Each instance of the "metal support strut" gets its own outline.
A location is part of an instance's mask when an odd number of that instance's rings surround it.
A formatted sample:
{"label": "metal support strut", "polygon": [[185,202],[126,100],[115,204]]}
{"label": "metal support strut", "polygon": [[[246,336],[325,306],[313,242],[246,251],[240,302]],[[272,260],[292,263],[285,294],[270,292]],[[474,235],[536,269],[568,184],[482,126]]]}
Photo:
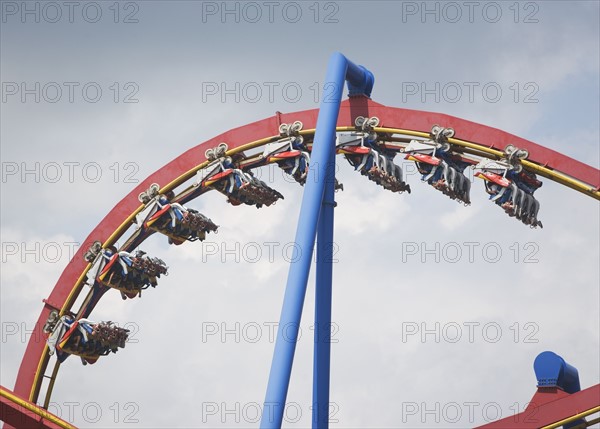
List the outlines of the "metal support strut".
{"label": "metal support strut", "polygon": [[281,427],[305,296],[318,223],[319,229],[319,243],[317,268],[316,317],[314,370],[313,411],[313,427],[328,428],[329,388],[329,334],[331,314],[331,295],[333,235],[333,205],[328,205],[333,202],[335,133],[344,84],[347,79],[350,95],[370,95],[374,81],[373,75],[368,70],[349,61],[340,53],[336,52],[330,57],[324,87],[324,96],[319,111],[311,157],[311,162],[302,199],[293,255],[290,266],[262,416],[261,429]]}
{"label": "metal support strut", "polygon": [[314,342],[313,381],[312,428],[328,428],[329,408],[331,324],[332,288],[333,239],[334,209],[336,205],[334,201],[335,187],[335,146],[332,145],[327,171],[326,181],[318,227],[317,255],[315,305]]}

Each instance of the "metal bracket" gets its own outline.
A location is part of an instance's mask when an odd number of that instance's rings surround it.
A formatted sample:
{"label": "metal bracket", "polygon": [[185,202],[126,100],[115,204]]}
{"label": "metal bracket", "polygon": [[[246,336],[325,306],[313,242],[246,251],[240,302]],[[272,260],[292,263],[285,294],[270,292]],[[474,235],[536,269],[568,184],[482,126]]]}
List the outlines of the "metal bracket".
{"label": "metal bracket", "polygon": [[217,147],[208,149],[205,151],[205,155],[208,161],[213,161],[217,159],[225,156],[228,149],[228,145],[225,143],[220,143]]}
{"label": "metal bracket", "polygon": [[279,127],[279,132],[282,137],[284,136],[289,137],[295,136],[299,136],[301,131],[303,127],[303,123],[300,121],[296,121],[291,124],[282,123]]}
{"label": "metal bracket", "polygon": [[377,140],[377,135],[373,129],[379,125],[380,121],[378,117],[373,117],[367,118],[369,117],[358,116],[355,120],[355,125],[357,129],[363,131],[368,136],[370,140]]}
{"label": "metal bracket", "polygon": [[454,129],[449,127],[442,127],[437,124],[433,125],[430,133],[431,139],[435,142],[439,144],[447,143],[448,139],[454,137],[455,133]]}
{"label": "metal bracket", "polygon": [[102,249],[102,243],[99,241],[94,241],[94,242],[84,254],[84,258],[87,262],[92,263],[94,262],[101,251]]}
{"label": "metal bracket", "polygon": [[159,195],[160,186],[158,184],[154,183],[150,185],[150,187],[145,191],[140,193],[138,197],[139,201],[144,204],[148,204],[152,199]]}

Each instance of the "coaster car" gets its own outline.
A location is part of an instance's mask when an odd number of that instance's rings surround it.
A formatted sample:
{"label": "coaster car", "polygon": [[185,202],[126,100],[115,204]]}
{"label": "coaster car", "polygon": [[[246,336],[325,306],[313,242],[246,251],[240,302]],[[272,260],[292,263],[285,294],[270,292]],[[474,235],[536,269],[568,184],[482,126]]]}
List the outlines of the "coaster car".
{"label": "coaster car", "polygon": [[466,205],[470,205],[470,194],[471,182],[464,174],[465,168],[471,164],[463,161],[460,156],[452,153],[447,139],[454,136],[454,130],[450,128],[444,128],[434,125],[430,134],[430,140],[421,141],[412,139],[404,150],[405,159],[415,162],[418,170],[422,176],[422,180],[449,197]]}
{"label": "coaster car", "polygon": [[155,287],[157,284],[157,280],[162,274],[167,275],[168,268],[163,260],[157,258],[147,256],[144,251],[138,250],[133,254],[123,251],[119,252],[113,247],[101,251],[99,257],[96,281],[106,286],[119,290],[123,299],[130,298],[141,297],[141,291],[148,288],[150,286]]}
{"label": "coaster car", "polygon": [[279,167],[292,177],[299,183],[303,185],[306,181],[310,160],[310,156],[303,144],[303,136],[291,136],[283,139],[277,142],[267,144],[262,155],[269,163],[277,163]]}
{"label": "coaster car", "polygon": [[59,318],[55,317],[53,321],[48,321],[44,328],[49,335],[47,342],[50,355],[57,354],[57,358],[62,362],[70,355],[75,355],[80,357],[84,365],[95,363],[101,356],[105,356],[111,353],[116,353],[119,348],[124,348],[128,337],[129,330],[120,328],[111,322],[103,322],[97,323],[84,318],[76,319],[71,316],[65,315]]}
{"label": "coaster car", "polygon": [[537,217],[541,203],[532,195],[543,183],[537,179],[536,174],[525,171],[519,161],[527,157],[527,152],[510,145],[505,148],[506,158],[496,161],[488,159],[484,159],[477,164],[475,176],[484,180],[486,191],[489,195],[489,199],[502,208],[510,216],[533,228],[544,227]]}
{"label": "coaster car", "polygon": [[206,167],[198,171],[197,176],[196,186],[210,187],[217,190],[227,196],[230,203],[237,206],[243,203],[249,205],[254,205],[259,208],[272,205],[279,199],[283,199],[282,195],[262,181],[254,177],[252,173],[236,168],[231,158],[223,156],[215,157],[225,153],[226,148],[226,144],[222,144],[217,148],[207,150],[206,155],[210,162]]}
{"label": "coaster car", "polygon": [[404,182],[402,168],[393,162],[395,152],[379,148],[377,141],[377,135],[373,130],[379,123],[378,118],[364,118],[359,116],[355,122],[356,126],[362,130],[360,131],[345,133],[339,133],[336,145],[336,153],[345,155],[348,162],[360,173],[384,188],[394,192],[411,192],[409,185]]}
{"label": "coaster car", "polygon": [[[161,233],[167,236],[169,243],[178,245],[188,241],[204,240],[207,233],[216,231],[218,227],[212,220],[195,210],[187,208],[181,204],[170,202],[174,197],[174,193],[172,191],[165,195],[159,195],[146,202],[146,207],[140,214],[137,223],[145,228],[151,229]],[[140,197],[140,201],[144,202]]]}

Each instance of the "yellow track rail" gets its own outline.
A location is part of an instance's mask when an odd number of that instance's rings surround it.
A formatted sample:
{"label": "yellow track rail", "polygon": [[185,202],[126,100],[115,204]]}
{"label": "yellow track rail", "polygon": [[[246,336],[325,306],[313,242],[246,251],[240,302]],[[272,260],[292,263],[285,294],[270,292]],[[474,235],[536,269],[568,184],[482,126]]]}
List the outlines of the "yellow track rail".
{"label": "yellow track rail", "polygon": [[67,429],[77,429],[76,427],[63,420],[44,409],[22,399],[12,393],[0,388],[0,396],[4,397],[16,404],[32,412],[42,418],[57,425],[62,428]]}
{"label": "yellow track rail", "polygon": [[[538,174],[549,179],[590,196],[600,201],[600,192],[589,185],[572,178],[560,172],[548,168],[524,159],[521,163],[525,169]],[[492,158],[497,159],[501,158],[504,154],[500,151],[478,144],[454,138],[449,138],[448,141],[453,144],[462,147],[472,149],[491,155]],[[430,133],[418,132],[392,128],[379,128],[375,127],[376,132],[403,134],[428,138]]]}

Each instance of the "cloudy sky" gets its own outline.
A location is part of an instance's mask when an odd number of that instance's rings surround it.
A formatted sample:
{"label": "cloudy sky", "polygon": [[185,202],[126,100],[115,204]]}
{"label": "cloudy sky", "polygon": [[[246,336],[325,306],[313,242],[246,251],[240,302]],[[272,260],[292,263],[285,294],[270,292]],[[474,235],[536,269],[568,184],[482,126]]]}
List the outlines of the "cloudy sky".
{"label": "cloudy sky", "polygon": [[[374,100],[386,105],[445,113],[506,130],[599,168],[599,2],[584,2],[312,2],[28,2],[2,1],[1,42],[2,273],[1,278],[1,385],[12,388],[28,336],[43,304],[69,259],[72,243],[82,242],[108,211],[144,178],[187,149],[232,128],[273,115],[317,107],[328,58],[336,50],[375,73]],[[600,382],[599,202],[546,180],[538,192],[544,229],[532,230],[512,219],[487,200],[481,182],[472,186],[472,207],[462,207],[410,176],[413,194],[400,196],[382,190],[356,173],[341,157],[338,177],[346,189],[336,195],[336,263],[334,267],[331,427],[470,427],[521,411],[536,390],[532,362],[541,351],[554,350],[579,370],[582,388]],[[273,350],[272,331],[280,313],[288,267],[286,245],[294,240],[302,189],[273,169],[271,183],[286,199],[271,208],[231,207],[220,194],[212,193],[190,203],[222,227],[205,242],[170,248],[163,236],[153,236],[142,249],[167,261],[171,274],[140,299],[125,302],[109,291],[90,318],[117,321],[133,330],[127,348],[86,368],[74,357],[63,364],[50,410],[79,426],[143,428],[257,427]],[[314,285],[309,285],[284,423],[287,428],[310,426]]]}

